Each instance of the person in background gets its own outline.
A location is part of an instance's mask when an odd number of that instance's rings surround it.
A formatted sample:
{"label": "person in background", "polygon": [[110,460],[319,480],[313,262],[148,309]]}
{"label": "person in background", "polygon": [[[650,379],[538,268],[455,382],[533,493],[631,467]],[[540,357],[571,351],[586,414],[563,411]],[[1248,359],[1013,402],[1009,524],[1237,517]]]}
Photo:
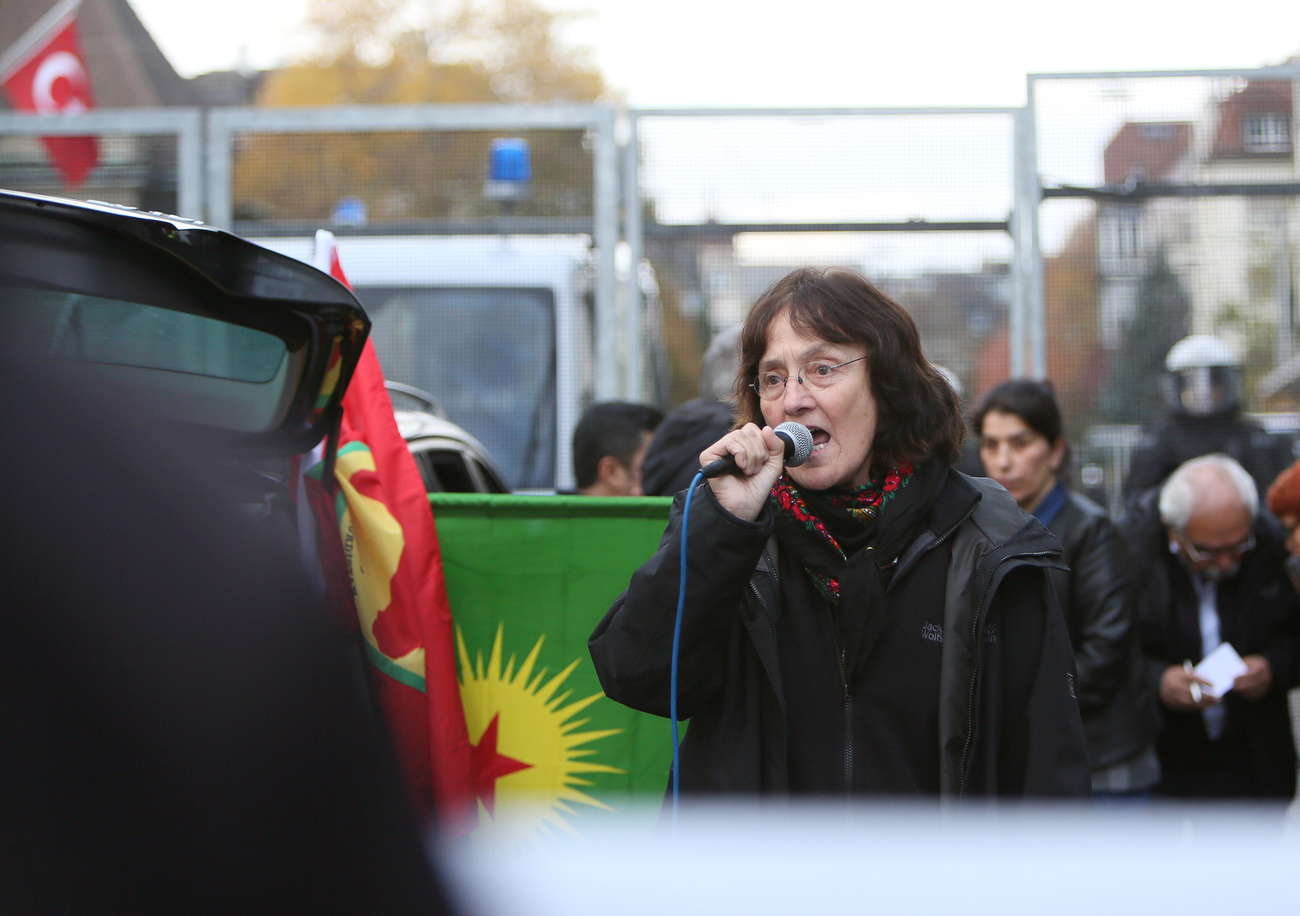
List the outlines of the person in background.
{"label": "person in background", "polygon": [[1278,476],[1269,487],[1266,498],[1267,507],[1281,523],[1287,535],[1285,545],[1288,555],[1286,562],[1287,573],[1296,589],[1300,592],[1300,460],[1291,465]]}
{"label": "person in background", "polygon": [[1147,796],[1159,780],[1159,763],[1154,750],[1158,719],[1153,696],[1144,679],[1135,615],[1137,582],[1127,546],[1103,510],[1085,497],[1066,489],[1063,472],[1069,456],[1060,406],[1049,383],[1016,378],[1002,383],[985,395],[972,422],[986,474],[1005,487],[1023,510],[1033,515],[1062,541],[1064,566],[1050,573],[1065,614],[1077,670],[1075,689],[1087,739],[1094,795],[1129,797]]}
{"label": "person in background", "polygon": [[625,402],[603,402],[592,405],[584,412],[575,429],[573,440],[573,463],[578,495],[590,496],[642,496],[642,466],[650,439],[664,416],[659,410],[647,405]]}
{"label": "person in background", "polygon": [[741,325],[736,325],[715,336],[704,353],[700,384],[701,396],[683,403],[669,412],[657,429],[647,450],[643,467],[643,487],[646,495],[673,495],[689,486],[699,468],[698,457],[703,450],[726,434],[733,424],[734,391],[739,357],[738,347]]}
{"label": "person in background", "polygon": [[[854,271],[838,268],[793,270],[762,294],[743,325],[738,389],[740,425],[698,455],[697,467],[731,454],[738,470],[677,494],[659,551],[639,569],[588,640],[594,665],[607,697],[635,709],[670,716],[675,670],[679,716],[691,722],[680,748],[682,792],[822,796],[1077,796],[1089,793],[1087,758],[1078,707],[1069,690],[1074,668],[1066,629],[1046,572],[1059,559],[1059,542],[1035,520],[1027,519],[1001,487],[951,471],[966,430],[955,392],[923,354],[917,327],[906,310]],[[808,427],[814,447],[806,463],[787,468],[776,426],[789,420]],[[673,635],[680,589],[684,509],[690,496],[688,566],[678,664],[673,661]]]}
{"label": "person in background", "polygon": [[1193,458],[1212,453],[1226,453],[1244,467],[1254,480],[1258,491],[1263,491],[1292,460],[1290,444],[1283,438],[1271,434],[1256,422],[1242,415],[1242,371],[1239,358],[1224,341],[1209,335],[1192,335],[1177,342],[1167,353],[1163,390],[1167,414],[1154,430],[1144,430],[1142,438],[1133,455],[1122,493],[1130,505],[1146,491],[1163,483],[1176,467]]}
{"label": "person in background", "polygon": [[[1156,742],[1163,776],[1157,794],[1182,798],[1291,799],[1295,791],[1297,761],[1285,695],[1295,673],[1297,595],[1285,576],[1283,533],[1271,516],[1261,512],[1255,483],[1240,463],[1227,455],[1211,454],[1181,464],[1162,487],[1139,500],[1119,523],[1142,570],[1138,617],[1147,681],[1158,694],[1164,721]],[[1229,646],[1245,667],[1219,699],[1195,665],[1220,646]]]}
{"label": "person in background", "polygon": [[[954,469],[973,477],[981,477],[986,475],[980,462],[978,452],[978,437],[968,437],[964,440],[961,454],[954,464]],[[964,388],[958,376],[951,370],[941,365],[935,365],[936,369],[952,387],[965,413],[966,407]]]}

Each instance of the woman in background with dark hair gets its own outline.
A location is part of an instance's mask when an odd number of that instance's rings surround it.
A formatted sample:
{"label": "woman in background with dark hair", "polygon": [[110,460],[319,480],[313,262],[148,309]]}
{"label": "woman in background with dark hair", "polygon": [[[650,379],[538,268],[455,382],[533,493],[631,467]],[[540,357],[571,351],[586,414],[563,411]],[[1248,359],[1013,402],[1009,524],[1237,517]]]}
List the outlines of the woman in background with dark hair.
{"label": "woman in background with dark hair", "polygon": [[[1074,669],[1064,625],[1046,574],[1060,552],[1054,537],[1023,514],[1001,488],[952,471],[965,432],[955,392],[923,354],[915,323],[902,307],[853,271],[802,269],[783,277],[760,297],[742,329],[738,380],[739,426],[699,454],[701,465],[731,454],[738,472],[709,480],[695,491],[689,517],[688,566],[678,677],[679,717],[691,720],[681,751],[681,787],[696,792],[909,795],[1086,795],[1087,765],[1078,710],[1069,690]],[[669,716],[672,643],[679,588],[683,506],[688,493],[679,494],[659,550],[636,574],[589,639],[591,654],[607,696],[637,709]],[[772,428],[796,420],[812,432],[813,454],[799,467],[784,467],[784,446]]]}
{"label": "woman in background with dark hair", "polygon": [[1146,795],[1159,780],[1160,770],[1154,747],[1158,719],[1153,697],[1143,684],[1135,616],[1135,579],[1128,548],[1103,510],[1085,497],[1068,491],[1061,480],[1068,452],[1060,407],[1048,383],[1018,378],[998,385],[985,396],[973,421],[986,473],[1009,491],[1022,509],[1038,518],[1061,540],[1066,568],[1050,572],[1067,620],[1077,671],[1076,691],[1088,744],[1094,794],[1111,796]]}

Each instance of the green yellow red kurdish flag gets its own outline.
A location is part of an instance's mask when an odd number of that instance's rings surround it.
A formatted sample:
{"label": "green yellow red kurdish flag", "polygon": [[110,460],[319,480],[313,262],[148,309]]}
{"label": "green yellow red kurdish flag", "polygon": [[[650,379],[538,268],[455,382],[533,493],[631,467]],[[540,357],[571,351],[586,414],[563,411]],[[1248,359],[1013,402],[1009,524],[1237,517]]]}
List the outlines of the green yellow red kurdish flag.
{"label": "green yellow red kurdish flag", "polygon": [[667,520],[670,499],[430,494],[438,522],[443,568],[455,621],[460,685],[475,763],[480,825],[472,836],[496,832],[525,838],[560,831],[579,833],[597,818],[611,817],[635,802],[659,803],[669,778],[671,732],[666,719],[633,712],[603,696],[587,647],[587,637],[638,567],[654,552]]}
{"label": "green yellow red kurdish flag", "polygon": [[[426,814],[435,807],[442,828],[453,836],[472,828],[475,819],[473,761],[455,670],[451,617],[441,567],[438,537],[420,473],[398,429],[381,367],[369,340],[343,399],[343,415],[335,464],[335,503],[339,532],[352,584],[352,593],[373,678],[404,771],[418,807]],[[331,233],[317,234],[317,264],[346,284]]]}

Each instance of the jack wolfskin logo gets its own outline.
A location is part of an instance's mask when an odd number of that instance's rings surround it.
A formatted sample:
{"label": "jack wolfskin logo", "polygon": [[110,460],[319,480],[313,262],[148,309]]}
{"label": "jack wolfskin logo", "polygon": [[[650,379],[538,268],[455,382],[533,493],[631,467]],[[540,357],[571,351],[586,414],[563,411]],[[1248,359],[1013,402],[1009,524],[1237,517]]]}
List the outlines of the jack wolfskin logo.
{"label": "jack wolfskin logo", "polygon": [[943,630],[941,625],[931,623],[927,623],[923,625],[921,636],[925,640],[938,643],[943,643]]}
{"label": "jack wolfskin logo", "polygon": [[985,634],[985,641],[989,644],[997,643],[997,631],[996,624],[991,623],[986,627]]}

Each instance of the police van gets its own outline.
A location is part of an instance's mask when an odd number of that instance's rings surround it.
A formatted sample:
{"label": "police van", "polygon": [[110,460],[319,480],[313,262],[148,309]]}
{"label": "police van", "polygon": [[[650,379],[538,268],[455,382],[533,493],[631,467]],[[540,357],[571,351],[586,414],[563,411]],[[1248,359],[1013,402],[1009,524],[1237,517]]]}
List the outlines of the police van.
{"label": "police van", "polygon": [[[338,238],[340,264],[373,323],[371,337],[387,380],[432,393],[447,418],[466,429],[488,450],[512,491],[544,492],[573,489],[571,442],[577,419],[594,395],[594,356],[591,243],[587,235],[503,236],[355,235]],[[260,245],[312,264],[315,242],[312,237],[253,238]]]}

